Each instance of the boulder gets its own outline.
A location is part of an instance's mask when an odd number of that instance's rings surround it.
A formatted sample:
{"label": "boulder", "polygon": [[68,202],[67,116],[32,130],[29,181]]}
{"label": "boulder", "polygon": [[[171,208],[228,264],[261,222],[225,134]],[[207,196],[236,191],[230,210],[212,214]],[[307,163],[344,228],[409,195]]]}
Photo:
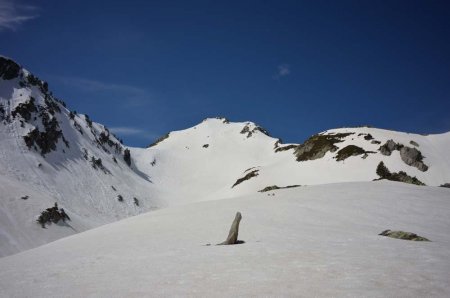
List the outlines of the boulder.
{"label": "boulder", "polygon": [[392,139],[390,140],[389,140],[383,145],[379,148],[380,151],[383,155],[390,156],[393,151],[397,149],[397,145]]}
{"label": "boulder", "polygon": [[424,158],[423,157],[420,151],[415,148],[405,146],[400,149],[400,154],[401,158],[407,165],[417,167],[420,171],[424,172],[428,170],[428,166],[424,164],[422,160]]}

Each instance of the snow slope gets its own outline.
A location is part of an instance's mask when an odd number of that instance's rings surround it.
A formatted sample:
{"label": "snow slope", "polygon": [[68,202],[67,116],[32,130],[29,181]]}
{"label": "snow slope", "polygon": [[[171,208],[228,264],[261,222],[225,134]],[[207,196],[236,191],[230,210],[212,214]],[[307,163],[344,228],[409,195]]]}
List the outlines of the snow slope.
{"label": "snow slope", "polygon": [[[38,248],[0,259],[0,297],[141,297],[145,296],[222,297],[238,296],[355,297],[449,297],[450,251],[450,189],[434,187],[422,187],[400,183],[382,182],[358,182],[310,186],[242,196],[233,199],[204,202],[168,208],[137,216],[56,241]],[[223,241],[236,211],[243,212],[239,237],[245,244],[230,246],[204,246],[208,243],[214,244]],[[389,238],[376,235],[386,229],[406,230],[428,238],[433,242],[416,242]]]}
{"label": "snow slope", "polygon": [[[371,181],[380,177],[376,173],[377,166],[382,160],[392,172],[405,171],[408,175],[416,177],[427,185],[439,186],[450,181],[450,157],[447,152],[450,147],[450,133],[426,136],[365,127],[335,129],[322,132],[321,135],[333,135],[341,133],[353,133],[335,144],[338,148],[336,152],[327,152],[324,157],[318,159],[298,162],[294,153],[295,149],[275,152],[277,148],[294,144],[280,144],[278,139],[273,138],[259,130],[254,129],[259,127],[252,122],[232,123],[222,118],[210,118],[189,129],[171,132],[168,137],[156,145],[146,149],[133,148],[132,152],[139,170],[152,177],[156,188],[159,188],[166,201],[170,205],[225,198],[254,193],[268,186],[307,185],[342,182],[361,181]],[[382,155],[378,149],[382,144],[391,139],[396,142],[413,147],[410,142],[415,141],[424,157],[424,162],[430,168],[424,172],[402,161],[399,151],[395,151],[389,156]],[[352,156],[342,161],[336,161],[337,151],[349,145],[355,145],[367,151],[375,152],[364,158],[360,156]],[[255,170],[259,170],[257,176],[232,187],[236,180]],[[250,137],[245,133],[241,133],[247,126],[250,131],[255,130]],[[368,140],[363,138],[369,133],[374,139]],[[379,140],[380,144],[373,144],[373,140]]]}

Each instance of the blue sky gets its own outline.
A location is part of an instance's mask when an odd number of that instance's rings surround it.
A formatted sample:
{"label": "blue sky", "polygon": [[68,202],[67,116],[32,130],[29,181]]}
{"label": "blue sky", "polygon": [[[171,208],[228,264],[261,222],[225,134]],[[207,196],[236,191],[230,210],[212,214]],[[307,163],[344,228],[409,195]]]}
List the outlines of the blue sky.
{"label": "blue sky", "polygon": [[46,81],[56,96],[65,100],[70,108],[89,115],[92,119],[114,129],[127,145],[145,146],[158,136],[170,131],[191,127],[207,117],[224,116],[233,121],[253,121],[268,129],[273,136],[280,137],[286,142],[300,142],[313,134],[330,128],[363,125],[419,133],[436,133],[450,130],[450,1],[171,1],[100,1],[0,0],[0,53],[14,59]]}

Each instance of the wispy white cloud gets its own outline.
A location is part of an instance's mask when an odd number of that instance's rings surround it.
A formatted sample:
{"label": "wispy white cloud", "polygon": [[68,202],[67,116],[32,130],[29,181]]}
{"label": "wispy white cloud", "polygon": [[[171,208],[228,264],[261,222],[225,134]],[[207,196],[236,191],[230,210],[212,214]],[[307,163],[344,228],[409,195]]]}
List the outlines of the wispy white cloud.
{"label": "wispy white cloud", "polygon": [[0,31],[5,30],[17,30],[23,23],[36,18],[39,16],[37,7],[29,5],[20,4],[15,0],[0,0]]}
{"label": "wispy white cloud", "polygon": [[67,85],[71,85],[85,91],[99,92],[104,91],[113,91],[135,93],[145,93],[145,90],[134,86],[122,84],[111,83],[107,83],[99,81],[81,78],[71,77],[59,77],[59,80],[63,83]]}
{"label": "wispy white cloud", "polygon": [[281,64],[277,66],[277,70],[273,77],[275,79],[281,79],[279,78],[287,76],[291,73],[290,66],[291,65],[286,64]]}
{"label": "wispy white cloud", "polygon": [[110,131],[116,135],[121,136],[129,136],[138,137],[142,139],[151,140],[156,139],[159,135],[143,129],[134,127],[124,126],[119,126],[115,127],[111,127],[107,129]]}
{"label": "wispy white cloud", "polygon": [[77,89],[85,92],[96,93],[100,94],[103,93],[111,94],[113,99],[121,100],[129,106],[139,106],[148,101],[151,97],[148,91],[145,89],[131,85],[123,84],[101,82],[101,81],[75,77],[70,77],[50,76],[63,84]]}

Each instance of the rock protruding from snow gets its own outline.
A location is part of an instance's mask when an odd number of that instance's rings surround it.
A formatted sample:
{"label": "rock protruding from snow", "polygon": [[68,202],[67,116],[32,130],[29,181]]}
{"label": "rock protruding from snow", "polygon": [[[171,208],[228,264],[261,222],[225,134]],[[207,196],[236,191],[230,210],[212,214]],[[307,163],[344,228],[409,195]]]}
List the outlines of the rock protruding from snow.
{"label": "rock protruding from snow", "polygon": [[294,153],[297,157],[297,161],[305,161],[319,159],[325,156],[326,152],[334,152],[339,148],[334,144],[338,143],[343,142],[343,139],[348,136],[354,133],[337,133],[335,134],[321,134],[315,135],[309,138],[306,142],[302,144],[297,147]]}
{"label": "rock protruding from snow", "polygon": [[258,175],[259,170],[253,170],[245,175],[244,177],[237,179],[237,181],[233,184],[232,188],[233,188],[241,183],[254,177],[257,177]]}
{"label": "rock protruding from snow", "polygon": [[250,138],[254,133],[258,131],[262,133],[267,136],[270,136],[268,132],[268,131],[261,127],[252,123],[249,123],[244,126],[244,128],[239,132],[242,134],[247,134],[247,138]]}
{"label": "rock protruding from snow", "polygon": [[401,158],[407,165],[412,166],[417,168],[421,171],[424,172],[428,170],[428,166],[423,163],[423,157],[420,151],[415,148],[407,147],[408,146],[403,146],[400,150],[400,154]]}
{"label": "rock protruding from snow", "polygon": [[418,236],[417,234],[409,232],[399,231],[386,230],[382,232],[379,235],[397,239],[407,240],[416,241],[431,241],[426,238],[421,236]]}
{"label": "rock protruding from snow", "polygon": [[20,73],[20,66],[15,62],[13,60],[2,57],[0,57],[0,79],[9,80],[11,80],[18,77]]}
{"label": "rock protruding from snow", "polygon": [[170,133],[168,133],[163,136],[159,138],[154,142],[152,144],[148,145],[148,149],[149,148],[153,147],[157,145],[166,139],[169,138]]}
{"label": "rock protruding from snow", "polygon": [[369,153],[372,154],[377,153],[372,151],[367,151],[360,147],[353,145],[349,145],[339,150],[336,155],[336,160],[338,161],[342,161],[352,156],[363,155],[363,159],[367,157]]}
{"label": "rock protruding from snow", "polygon": [[258,191],[259,192],[266,192],[274,190],[282,189],[286,189],[291,188],[301,187],[301,185],[291,185],[280,187],[276,185],[271,185],[273,186],[268,186]]}
{"label": "rock protruding from snow", "polygon": [[394,181],[412,184],[419,185],[425,185],[425,184],[415,177],[413,177],[409,176],[406,172],[402,171],[396,172],[391,173],[389,169],[385,166],[383,162],[380,162],[377,167],[376,172],[380,177],[380,179],[384,179]]}
{"label": "rock protruding from snow", "polygon": [[223,242],[217,245],[231,245],[238,244],[238,240],[239,226],[242,216],[240,212],[237,212],[235,218],[232,223],[227,239]]}
{"label": "rock protruding from snow", "polygon": [[390,156],[394,150],[397,150],[397,144],[391,139],[390,139],[383,145],[379,148],[379,150],[383,155]]}
{"label": "rock protruding from snow", "polygon": [[[423,156],[419,150],[415,148],[409,147],[399,143],[396,143],[391,139],[379,148],[379,150],[383,155],[390,156],[392,152],[396,150],[400,151],[400,155],[403,162],[408,165],[418,168],[420,171],[424,172],[428,170],[428,166],[423,163]],[[409,142],[415,146],[418,145],[415,141],[411,141]]]}

